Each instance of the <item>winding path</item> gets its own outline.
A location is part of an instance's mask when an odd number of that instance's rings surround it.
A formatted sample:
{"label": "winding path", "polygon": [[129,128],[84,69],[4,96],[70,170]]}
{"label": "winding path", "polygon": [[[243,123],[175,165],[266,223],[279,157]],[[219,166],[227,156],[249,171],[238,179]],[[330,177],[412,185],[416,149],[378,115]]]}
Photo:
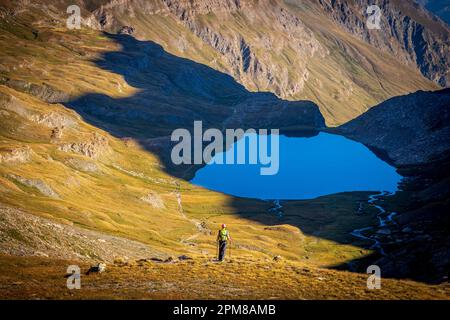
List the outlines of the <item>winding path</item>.
{"label": "winding path", "polygon": [[184,211],[182,204],[181,192],[181,188],[180,184],[177,180],[175,183],[177,187],[176,191],[174,191],[174,193],[176,197],[178,206],[178,210],[182,217],[187,220],[191,223],[196,227],[197,231],[196,233],[186,238],[180,240],[181,243],[188,245],[192,244],[191,241],[195,239],[205,232],[209,232],[210,230],[204,227],[201,222],[195,219],[192,219],[187,216]]}

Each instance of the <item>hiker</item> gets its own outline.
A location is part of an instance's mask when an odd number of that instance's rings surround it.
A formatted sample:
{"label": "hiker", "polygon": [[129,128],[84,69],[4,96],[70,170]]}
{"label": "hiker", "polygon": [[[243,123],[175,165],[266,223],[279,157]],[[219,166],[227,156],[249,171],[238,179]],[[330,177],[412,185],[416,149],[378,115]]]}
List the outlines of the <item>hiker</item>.
{"label": "hiker", "polygon": [[225,256],[225,253],[228,240],[231,243],[232,240],[228,231],[225,224],[222,224],[221,228],[218,233],[217,238],[219,249],[218,261],[223,261]]}

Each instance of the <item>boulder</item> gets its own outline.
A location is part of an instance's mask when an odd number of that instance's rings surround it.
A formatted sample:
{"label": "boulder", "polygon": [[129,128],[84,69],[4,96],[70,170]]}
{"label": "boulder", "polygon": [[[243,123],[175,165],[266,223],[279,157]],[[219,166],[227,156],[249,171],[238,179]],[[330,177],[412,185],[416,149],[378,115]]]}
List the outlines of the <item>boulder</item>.
{"label": "boulder", "polygon": [[93,266],[91,266],[87,273],[88,276],[91,273],[103,273],[106,269],[106,264],[104,263],[98,263],[97,265]]}

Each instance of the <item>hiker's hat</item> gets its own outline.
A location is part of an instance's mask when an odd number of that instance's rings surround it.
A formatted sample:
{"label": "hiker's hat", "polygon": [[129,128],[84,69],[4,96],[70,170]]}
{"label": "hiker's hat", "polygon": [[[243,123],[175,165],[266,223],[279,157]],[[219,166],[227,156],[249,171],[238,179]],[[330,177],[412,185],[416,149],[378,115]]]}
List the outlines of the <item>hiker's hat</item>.
{"label": "hiker's hat", "polygon": [[221,228],[226,228],[226,224],[223,223],[221,226],[223,227]]}

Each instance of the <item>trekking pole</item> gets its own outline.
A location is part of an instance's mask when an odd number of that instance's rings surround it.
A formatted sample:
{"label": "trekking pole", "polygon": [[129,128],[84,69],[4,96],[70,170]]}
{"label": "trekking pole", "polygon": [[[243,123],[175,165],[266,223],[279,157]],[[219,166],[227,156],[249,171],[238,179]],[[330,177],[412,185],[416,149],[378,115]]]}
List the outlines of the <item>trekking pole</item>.
{"label": "trekking pole", "polygon": [[220,242],[216,241],[216,259],[219,260],[219,243]]}

